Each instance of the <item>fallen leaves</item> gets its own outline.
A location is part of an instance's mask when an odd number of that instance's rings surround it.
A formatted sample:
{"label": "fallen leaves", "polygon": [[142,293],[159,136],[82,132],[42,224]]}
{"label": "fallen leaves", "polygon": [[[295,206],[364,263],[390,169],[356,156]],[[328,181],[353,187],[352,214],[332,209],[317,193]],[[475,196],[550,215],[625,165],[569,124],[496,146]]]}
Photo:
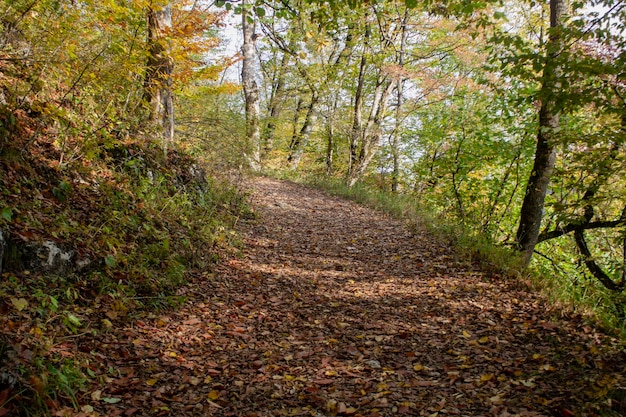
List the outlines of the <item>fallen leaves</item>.
{"label": "fallen leaves", "polygon": [[478,415],[498,417],[547,416],[554,410],[569,410],[577,416],[611,411],[602,396],[624,382],[624,351],[604,347],[606,337],[568,321],[548,322],[543,302],[533,295],[518,290],[514,284],[456,260],[449,247],[425,235],[411,236],[399,223],[363,207],[288,183],[256,178],[253,192],[262,220],[245,226],[247,245],[240,256],[220,266],[210,277],[201,274],[187,289],[191,295],[183,308],[157,317],[146,318],[108,329],[106,334],[81,347],[100,359],[94,371],[104,382],[83,399],[102,415],[125,415],[305,416]]}
{"label": "fallen leaves", "polygon": [[26,299],[22,298],[16,299],[18,298],[11,298],[11,302],[17,311],[22,311],[28,307],[29,305],[28,301]]}

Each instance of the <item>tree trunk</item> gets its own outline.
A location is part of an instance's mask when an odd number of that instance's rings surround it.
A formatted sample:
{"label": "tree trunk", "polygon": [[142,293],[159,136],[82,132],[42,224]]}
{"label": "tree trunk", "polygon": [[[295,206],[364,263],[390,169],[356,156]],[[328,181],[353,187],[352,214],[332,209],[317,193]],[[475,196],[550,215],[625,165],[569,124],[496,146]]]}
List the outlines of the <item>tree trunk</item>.
{"label": "tree trunk", "polygon": [[353,173],[357,163],[357,152],[359,143],[363,140],[364,135],[363,120],[363,106],[364,102],[363,97],[363,91],[365,80],[365,74],[367,63],[367,61],[364,50],[360,63],[358,81],[354,102],[353,120],[351,134],[349,144],[348,179],[353,178]]}
{"label": "tree trunk", "polygon": [[[400,136],[402,121],[402,114],[401,110],[404,98],[404,87],[405,81],[404,77],[401,73],[396,81],[396,100],[397,98],[395,117],[395,126],[391,140],[391,150],[393,162],[392,181],[391,189],[393,193],[397,193],[399,189],[400,163],[400,152],[399,148],[400,142]],[[401,34],[400,47],[397,53],[398,57],[398,66],[402,69],[404,65],[405,50],[408,36],[407,25],[410,11],[406,8],[401,28]]]}
{"label": "tree trunk", "polygon": [[333,171],[333,155],[335,151],[335,142],[334,138],[335,134],[335,116],[337,112],[338,105],[339,99],[339,95],[335,93],[333,100],[333,104],[330,112],[327,117],[327,141],[326,156],[325,160],[326,164],[326,175],[328,176],[332,175]]}
{"label": "tree trunk", "polygon": [[566,0],[550,0],[550,34],[547,43],[547,54],[544,66],[541,91],[542,100],[539,115],[539,128],[533,168],[527,184],[525,195],[520,214],[520,220],[516,236],[517,249],[522,253],[524,263],[528,265],[537,243],[542,219],[546,193],[555,164],[557,147],[557,138],[559,126],[559,110],[556,97],[561,84],[561,69],[557,61],[562,48],[562,42],[559,29],[563,23],[567,9]]}
{"label": "tree trunk", "polygon": [[302,157],[305,148],[308,143],[317,119],[319,98],[317,92],[313,91],[310,104],[308,108],[304,123],[302,127],[292,143],[292,148],[288,160],[293,170],[297,169]]}
{"label": "tree trunk", "polygon": [[292,138],[289,147],[290,155],[293,150],[295,146],[298,139],[299,130],[298,126],[304,109],[303,103],[304,103],[302,96],[298,96],[296,107],[293,117],[292,128]]}
{"label": "tree trunk", "polygon": [[259,88],[256,79],[256,59],[255,40],[256,40],[254,15],[252,9],[253,2],[250,0],[243,0],[242,7],[242,21],[243,39],[242,52],[243,56],[242,71],[242,80],[245,103],[247,154],[247,158],[250,168],[254,171],[260,171],[261,167],[261,159],[260,144],[261,140],[260,129],[260,117]]}
{"label": "tree trunk", "polygon": [[170,49],[166,37],[172,26],[172,11],[171,4],[169,3],[161,9],[149,9],[147,14],[148,28],[148,42],[149,54],[146,74],[144,82],[144,98],[150,107],[150,120],[162,127],[163,141],[163,147],[166,153],[174,138],[174,115],[172,85],[173,61],[170,56]]}
{"label": "tree trunk", "polygon": [[283,52],[283,54],[279,68],[273,81],[272,91],[268,107],[268,116],[263,137],[263,154],[267,155],[272,151],[274,144],[274,137],[276,126],[276,121],[281,113],[283,100],[284,100],[284,90],[286,82],[285,76],[286,70],[290,60],[291,55],[289,53]]}
{"label": "tree trunk", "polygon": [[382,136],[382,123],[387,106],[389,96],[393,88],[393,83],[387,76],[381,74],[378,78],[370,113],[366,126],[361,128],[361,141],[359,149],[358,156],[351,167],[347,183],[351,187],[362,177],[374,156],[380,144]]}

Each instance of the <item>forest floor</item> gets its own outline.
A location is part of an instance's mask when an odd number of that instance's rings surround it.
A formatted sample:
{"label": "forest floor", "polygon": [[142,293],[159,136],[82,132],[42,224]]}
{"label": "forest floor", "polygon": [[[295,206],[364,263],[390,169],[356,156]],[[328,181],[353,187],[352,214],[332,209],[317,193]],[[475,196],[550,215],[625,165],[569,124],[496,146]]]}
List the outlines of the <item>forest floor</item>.
{"label": "forest floor", "polygon": [[211,273],[206,273],[181,290],[188,300],[179,310],[121,324],[107,333],[81,342],[80,351],[89,352],[109,374],[82,399],[84,415],[117,416],[388,416],[392,415],[435,416],[581,416],[626,414],[626,355],[617,341],[591,328],[580,318],[561,314],[520,283],[469,264],[455,256],[454,249],[422,231],[412,232],[403,224],[373,210],[299,185],[259,177],[249,182],[256,218],[239,225],[246,247]]}

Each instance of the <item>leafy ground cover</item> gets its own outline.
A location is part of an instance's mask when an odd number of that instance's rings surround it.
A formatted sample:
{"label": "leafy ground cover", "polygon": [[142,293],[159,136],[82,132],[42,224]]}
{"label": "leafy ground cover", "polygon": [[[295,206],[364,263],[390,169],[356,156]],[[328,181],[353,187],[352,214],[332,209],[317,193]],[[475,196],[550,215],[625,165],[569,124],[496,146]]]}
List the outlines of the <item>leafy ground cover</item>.
{"label": "leafy ground cover", "polygon": [[71,338],[54,347],[68,355],[83,355],[90,359],[91,384],[76,396],[77,411],[71,407],[56,409],[54,415],[115,416],[195,415],[200,416],[328,416],[449,415],[472,416],[623,416],[626,357],[620,341],[589,328],[580,317],[565,317],[519,283],[459,260],[448,246],[424,233],[411,233],[401,223],[368,208],[291,183],[261,178],[250,182],[257,219],[240,224],[246,248],[213,271],[197,277],[178,290],[187,300],[181,308],[140,317],[116,318],[106,332]]}
{"label": "leafy ground cover", "polygon": [[[200,271],[207,271],[215,265],[220,252],[227,252],[236,237],[230,226],[246,213],[243,195],[233,187],[207,178],[197,161],[182,149],[172,149],[166,154],[147,138],[121,139],[105,134],[98,138],[77,136],[63,139],[50,121],[46,122],[26,106],[13,112],[0,106],[0,230],[2,234],[2,255],[0,287],[0,415],[44,415],[54,413],[68,403],[78,408],[81,389],[91,378],[101,378],[91,370],[91,364],[99,359],[76,349],[85,336],[96,337],[129,318],[178,306],[184,299],[178,288]],[[46,261],[55,258],[52,268]]]}

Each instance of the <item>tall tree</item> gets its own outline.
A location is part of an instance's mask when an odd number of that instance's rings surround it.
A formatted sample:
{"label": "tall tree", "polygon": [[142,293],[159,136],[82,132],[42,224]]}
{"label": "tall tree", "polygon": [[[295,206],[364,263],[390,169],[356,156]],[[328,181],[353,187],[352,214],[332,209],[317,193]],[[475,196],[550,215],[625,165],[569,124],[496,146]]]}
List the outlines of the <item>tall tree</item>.
{"label": "tall tree", "polygon": [[242,52],[243,56],[242,73],[242,80],[245,102],[246,126],[246,137],[248,149],[248,153],[247,158],[249,162],[249,166],[255,171],[261,170],[261,141],[260,118],[260,108],[259,87],[256,80],[257,72],[257,59],[255,46],[257,35],[255,34],[256,22],[255,16],[252,7],[254,3],[252,0],[242,0],[242,23],[243,39]]}
{"label": "tall tree", "polygon": [[156,4],[151,4],[147,12],[148,32],[148,48],[149,54],[146,75],[144,82],[145,88],[145,98],[150,106],[150,119],[162,128],[163,147],[166,153],[174,138],[174,111],[172,85],[172,77],[174,66],[168,36],[172,29],[172,6],[169,2],[164,5]]}
{"label": "tall tree", "polygon": [[409,13],[409,9],[405,9],[404,17],[401,26],[400,45],[397,54],[397,60],[400,72],[397,76],[395,89],[396,93],[395,126],[391,136],[391,149],[393,166],[392,171],[392,192],[397,193],[399,189],[400,165],[400,135],[403,121],[402,114],[402,106],[404,98],[405,77],[402,72],[405,61],[405,52],[408,34],[407,28]]}
{"label": "tall tree", "polygon": [[541,102],[539,113],[539,127],[533,167],[526,187],[526,191],[521,210],[519,224],[516,235],[516,242],[518,250],[522,253],[524,264],[529,263],[538,240],[546,195],[556,161],[560,108],[559,92],[562,82],[562,67],[560,62],[564,44],[561,30],[568,10],[567,0],[550,0],[550,28],[546,48],[541,88],[540,92]]}
{"label": "tall tree", "polygon": [[[404,14],[404,18],[395,16],[387,17],[387,11],[374,7],[372,15],[366,14],[364,22],[364,44],[359,69],[358,80],[354,98],[353,126],[351,132],[349,162],[347,176],[347,185],[352,186],[363,176],[376,153],[380,144],[383,132],[382,124],[386,114],[389,98],[394,86],[391,74],[383,57],[394,49],[396,43],[408,18],[408,14]],[[365,107],[365,84],[373,71],[375,76],[374,89],[371,96],[367,101],[370,107]],[[371,27],[377,27],[377,39],[373,37]],[[394,53],[396,65],[400,55]],[[366,119],[363,113],[367,113]]]}
{"label": "tall tree", "polygon": [[262,138],[263,142],[263,153],[265,157],[271,152],[274,146],[274,140],[277,121],[283,108],[283,102],[285,98],[285,91],[287,71],[290,62],[291,54],[281,50],[282,56],[277,67],[273,72],[271,76],[271,88],[270,97],[267,108],[267,119],[265,123],[265,127]]}
{"label": "tall tree", "polygon": [[[305,107],[299,107],[300,111],[307,111],[301,127],[294,126],[294,132],[289,147],[288,162],[292,169],[296,169],[299,165],[305,149],[316,127],[322,103],[322,98],[327,97],[331,94],[330,85],[336,83],[338,75],[348,63],[355,43],[351,24],[331,30],[322,26],[317,22],[309,20],[301,15],[288,23],[286,36],[281,33],[274,21],[264,22],[263,31],[276,47],[284,53],[290,56],[296,74],[305,84],[305,88],[297,88],[300,92],[310,96],[304,100],[300,98],[296,101],[301,105],[307,103]],[[317,36],[313,36],[314,30],[320,30]],[[307,53],[299,48],[303,47],[308,48]],[[296,124],[299,119],[296,109]],[[331,36],[335,43],[327,40]],[[292,87],[291,91],[297,91]]]}

